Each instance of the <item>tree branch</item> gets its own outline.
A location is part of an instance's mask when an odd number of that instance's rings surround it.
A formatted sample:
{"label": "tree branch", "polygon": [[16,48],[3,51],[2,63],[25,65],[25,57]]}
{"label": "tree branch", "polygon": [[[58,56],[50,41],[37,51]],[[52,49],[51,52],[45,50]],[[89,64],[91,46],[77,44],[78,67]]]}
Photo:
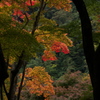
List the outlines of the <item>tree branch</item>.
{"label": "tree branch", "polygon": [[44,9],[45,8],[44,5],[44,0],[41,0],[40,3],[40,8],[36,16],[34,24],[33,23],[32,35],[34,35],[34,33],[38,25],[41,14],[41,13]]}
{"label": "tree branch", "polygon": [[22,89],[22,85],[24,80],[25,74],[25,68],[27,63],[25,63],[23,67],[23,70],[21,82],[19,88],[17,99],[18,100],[20,99],[20,94]]}

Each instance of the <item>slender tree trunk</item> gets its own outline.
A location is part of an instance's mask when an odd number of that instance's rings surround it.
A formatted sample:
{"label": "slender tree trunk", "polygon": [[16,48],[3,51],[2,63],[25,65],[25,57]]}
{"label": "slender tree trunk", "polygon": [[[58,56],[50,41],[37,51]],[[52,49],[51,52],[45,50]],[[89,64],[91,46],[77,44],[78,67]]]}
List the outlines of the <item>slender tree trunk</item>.
{"label": "slender tree trunk", "polygon": [[19,88],[17,98],[17,100],[20,100],[20,98],[22,87],[25,75],[25,71],[26,65],[28,63],[25,62],[24,66],[23,64],[23,70],[21,82]]}
{"label": "slender tree trunk", "polygon": [[94,100],[99,100],[100,98],[100,91],[99,93],[100,89],[100,79],[99,77],[100,73],[99,75],[100,71],[100,60],[99,62],[100,56],[100,45],[98,48],[95,54],[93,43],[92,30],[91,24],[87,11],[86,7],[83,1],[84,0],[72,0],[76,7],[78,12],[79,12],[80,20],[81,20],[82,34],[83,46],[84,52],[86,59],[88,67],[91,80],[92,86],[93,86],[93,90]]}

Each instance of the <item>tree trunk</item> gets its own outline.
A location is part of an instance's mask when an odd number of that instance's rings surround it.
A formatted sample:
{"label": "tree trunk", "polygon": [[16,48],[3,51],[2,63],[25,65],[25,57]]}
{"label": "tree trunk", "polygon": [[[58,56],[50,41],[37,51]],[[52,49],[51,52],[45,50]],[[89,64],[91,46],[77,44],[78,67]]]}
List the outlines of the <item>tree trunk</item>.
{"label": "tree trunk", "polygon": [[94,93],[94,97],[95,99],[93,100],[97,100],[100,99],[100,76],[99,78],[100,74],[100,43],[95,53],[95,65],[94,70],[95,80],[95,84]]}
{"label": "tree trunk", "polygon": [[0,87],[0,100],[3,100],[3,96],[2,85]]}
{"label": "tree trunk", "polygon": [[86,8],[86,7],[83,1],[84,0],[72,0],[76,7],[78,12],[79,12],[80,20],[81,20],[82,34],[83,46],[84,52],[86,59],[88,67],[91,80],[92,86],[93,86],[93,90],[94,100],[99,100],[100,96],[100,91],[99,93],[100,89],[100,80],[99,76],[100,70],[100,65],[99,61],[100,57],[100,45],[98,48],[95,54],[93,43],[92,33],[92,29],[91,24]]}
{"label": "tree trunk", "polygon": [[4,56],[2,50],[1,43],[0,46],[0,85],[1,87],[4,81],[8,76],[7,70],[7,66],[5,62]]}
{"label": "tree trunk", "polygon": [[10,84],[9,95],[8,100],[15,100],[16,95],[15,97],[15,95],[17,82],[17,76],[20,69],[23,65],[24,63],[24,61],[22,60],[24,56],[24,49],[19,57],[19,60],[17,64],[17,65],[14,66],[14,69],[13,67],[11,73]]}

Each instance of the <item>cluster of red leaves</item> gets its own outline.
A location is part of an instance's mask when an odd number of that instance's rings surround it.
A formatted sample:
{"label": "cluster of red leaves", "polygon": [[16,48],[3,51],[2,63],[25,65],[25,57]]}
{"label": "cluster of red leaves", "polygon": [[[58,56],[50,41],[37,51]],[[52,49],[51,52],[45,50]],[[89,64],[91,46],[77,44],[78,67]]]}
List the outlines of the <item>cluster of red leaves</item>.
{"label": "cluster of red leaves", "polygon": [[[24,10],[26,10],[23,8],[23,5],[26,7],[28,8],[29,6],[33,6],[38,2],[31,0],[26,0],[26,2],[21,4],[20,5],[22,5],[21,7],[13,10],[12,16],[13,16],[12,20],[14,20],[18,21],[19,20],[21,22],[23,22],[24,17],[25,19],[25,15],[26,13],[27,17],[29,17],[29,13],[28,15],[27,10],[26,12],[24,11],[24,14],[23,11],[20,10],[20,8]],[[12,5],[12,2],[8,0],[6,1],[2,1],[2,3],[0,3],[0,7],[8,6],[8,7]],[[17,5],[19,5],[17,2],[14,1],[13,3]]]}
{"label": "cluster of red leaves", "polygon": [[[24,21],[22,20],[26,17],[24,16],[27,15],[28,19],[30,15],[26,12],[24,10],[24,14],[23,11],[19,10],[21,9],[16,9],[12,12],[14,13],[11,15],[15,17],[13,19],[18,20],[19,17],[20,20]],[[23,4],[22,5],[29,7],[30,6],[34,6],[36,3],[37,2],[32,0],[28,0]],[[18,17],[17,19],[16,16]]]}
{"label": "cluster of red leaves", "polygon": [[51,47],[51,49],[52,51],[45,50],[44,53],[43,57],[42,55],[42,59],[43,61],[52,60],[57,60],[57,59],[53,53],[51,52],[54,51],[57,53],[62,52],[65,54],[68,54],[69,52],[69,50],[66,44],[58,41],[54,41]]}
{"label": "cluster of red leaves", "polygon": [[58,53],[59,52],[63,52],[64,54],[68,54],[69,52],[69,50],[66,44],[61,42],[56,41],[52,44],[51,48],[53,52],[54,51]]}
{"label": "cluster of red leaves", "polygon": [[25,16],[22,11],[18,9],[14,9],[13,14],[15,16],[17,16],[23,19]]}

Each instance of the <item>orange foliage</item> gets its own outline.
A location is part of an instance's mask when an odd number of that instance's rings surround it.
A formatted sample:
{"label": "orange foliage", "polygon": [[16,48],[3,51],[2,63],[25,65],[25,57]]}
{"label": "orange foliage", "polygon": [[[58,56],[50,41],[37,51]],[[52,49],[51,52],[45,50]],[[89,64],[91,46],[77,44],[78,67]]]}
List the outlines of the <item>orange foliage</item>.
{"label": "orange foliage", "polygon": [[57,59],[53,53],[51,52],[53,51],[49,51],[45,50],[44,53],[43,57],[42,55],[42,59],[43,61],[52,60],[57,60]]}
{"label": "orange foliage", "polygon": [[[53,80],[52,82],[50,75],[45,71],[45,68],[38,66],[36,67],[32,68],[34,69],[30,68],[27,68],[25,71],[25,77],[23,85],[31,94],[36,94],[38,96],[43,95],[46,99],[47,100],[48,100],[49,96],[54,95],[55,94],[54,89],[52,84]],[[20,75],[21,77],[21,74]]]}

